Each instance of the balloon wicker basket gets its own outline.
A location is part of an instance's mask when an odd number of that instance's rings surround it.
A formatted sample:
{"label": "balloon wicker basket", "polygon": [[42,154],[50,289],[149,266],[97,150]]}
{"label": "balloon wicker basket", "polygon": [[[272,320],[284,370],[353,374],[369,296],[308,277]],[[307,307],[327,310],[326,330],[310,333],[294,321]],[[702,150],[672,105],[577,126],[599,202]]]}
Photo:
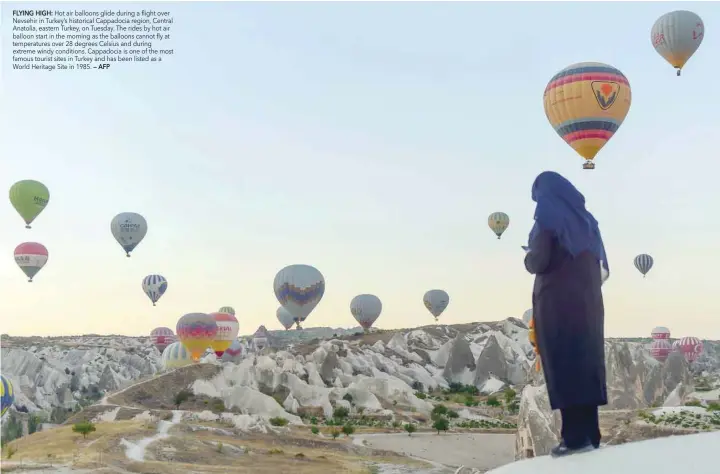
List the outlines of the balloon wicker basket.
{"label": "balloon wicker basket", "polygon": [[583,169],[588,169],[590,170],[595,169],[595,164],[591,161],[587,160],[583,165]]}

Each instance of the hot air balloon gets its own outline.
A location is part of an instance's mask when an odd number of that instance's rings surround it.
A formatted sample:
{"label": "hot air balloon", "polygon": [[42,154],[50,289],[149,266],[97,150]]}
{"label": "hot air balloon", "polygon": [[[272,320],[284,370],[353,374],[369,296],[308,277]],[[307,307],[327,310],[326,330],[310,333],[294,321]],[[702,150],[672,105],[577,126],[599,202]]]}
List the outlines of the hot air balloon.
{"label": "hot air balloon", "polygon": [[4,376],[0,375],[0,417],[4,415],[7,411],[13,404],[15,399],[13,386],[9,379]]}
{"label": "hot air balloon", "polygon": [[702,19],[695,13],[688,11],[681,10],[664,14],[655,22],[651,30],[651,42],[656,51],[677,70],[677,76],[681,76],[681,70],[686,63],[698,49],[704,37],[704,25]]}
{"label": "hot air balloon", "polygon": [[276,312],[277,318],[286,331],[293,326],[294,322],[294,318],[283,306],[279,306]]}
{"label": "hot air balloon", "polygon": [[157,327],[151,331],[150,336],[154,345],[162,354],[166,347],[176,341],[175,335],[171,329],[166,327]]}
{"label": "hot air balloon", "polygon": [[585,62],[570,65],[553,76],[546,87],[544,95],[544,107],[547,118],[557,133],[581,156],[585,159],[583,169],[595,169],[593,159],[619,128],[628,113],[631,103],[631,90],[627,78],[617,69],[607,64],[591,62]]}
{"label": "hot air balloon", "polygon": [[30,279],[27,281],[32,282],[34,277],[46,264],[49,256],[48,251],[42,244],[34,242],[26,242],[17,246],[14,251],[14,256],[16,263],[26,275]]}
{"label": "hot air balloon", "polygon": [[678,346],[685,358],[687,362],[691,363],[695,361],[702,352],[703,350],[703,345],[701,341],[696,337],[684,337],[680,339]]}
{"label": "hot air balloon", "polygon": [[636,256],[634,260],[634,264],[637,269],[642,273],[643,277],[650,271],[653,266],[654,262],[653,258],[647,254],[641,254]]}
{"label": "hot air balloon", "polygon": [[269,334],[267,330],[264,325],[261,325],[256,331],[253,336],[252,342],[254,347],[257,352],[261,352],[264,348],[268,346],[269,342]]}
{"label": "hot air balloon", "polygon": [[236,313],[234,308],[230,306],[222,306],[218,311],[219,313],[223,313],[230,314],[234,316],[236,316]]}
{"label": "hot air balloon", "polygon": [[423,298],[424,305],[430,312],[434,316],[436,321],[449,304],[449,295],[444,290],[434,289],[426,292]]}
{"label": "hot air balloon", "polygon": [[382,305],[381,301],[377,296],[369,294],[362,294],[353,298],[350,304],[350,309],[351,313],[362,327],[366,333],[380,315],[382,310]]}
{"label": "hot air balloon", "polygon": [[680,351],[680,340],[677,340],[672,343],[672,350],[675,351]]}
{"label": "hot air balloon", "polygon": [[49,201],[49,190],[43,183],[32,180],[23,180],[17,182],[11,186],[9,193],[10,202],[18,213],[26,223],[26,228],[31,229],[30,225],[44,209]]}
{"label": "hot air balloon", "polygon": [[126,256],[130,258],[130,254],[144,238],[147,232],[147,223],[144,217],[139,214],[131,212],[124,212],[115,216],[111,222],[111,232],[116,240],[126,252]]}
{"label": "hot air balloon", "polygon": [[652,339],[656,340],[661,339],[668,340],[670,337],[670,330],[665,327],[659,326],[652,329],[651,334]]}
{"label": "hot air balloon", "polygon": [[528,325],[532,319],[533,314],[533,310],[534,309],[530,308],[523,313],[522,319],[525,324]]}
{"label": "hot air balloon", "polygon": [[165,292],[167,289],[168,284],[166,279],[161,275],[153,274],[145,277],[142,282],[142,289],[152,302],[155,307],[156,303]]}
{"label": "hot air balloon", "polygon": [[178,321],[176,328],[176,333],[179,340],[190,353],[193,360],[196,361],[202,356],[217,334],[218,328],[216,321],[212,316],[204,313],[190,313],[181,317]]}
{"label": "hot air balloon", "polygon": [[493,212],[488,218],[488,224],[491,230],[496,234],[498,239],[500,239],[502,235],[508,227],[510,220],[508,215],[502,212]]}
{"label": "hot air balloon", "polygon": [[222,361],[225,362],[239,363],[242,359],[243,348],[242,344],[238,339],[234,339],[231,344],[224,352],[221,358]]}
{"label": "hot air balloon", "polygon": [[655,339],[651,344],[650,351],[651,355],[657,360],[661,362],[664,362],[672,351],[672,346],[667,339]]}
{"label": "hot air balloon", "polygon": [[276,297],[282,306],[291,314],[297,325],[297,329],[301,329],[300,323],[304,321],[322,299],[325,289],[325,281],[322,274],[315,268],[308,265],[299,264],[288,266],[279,271],[274,280],[274,290]]}
{"label": "hot air balloon", "polygon": [[211,346],[217,357],[220,358],[228,347],[232,344],[232,341],[236,339],[239,331],[239,322],[233,314],[216,312],[218,313],[209,313],[214,319],[218,328],[216,336],[211,342]]}
{"label": "hot air balloon", "polygon": [[178,342],[174,342],[165,348],[162,354],[162,362],[165,369],[169,369],[181,367],[189,365],[193,363],[193,359],[190,353],[182,343]]}

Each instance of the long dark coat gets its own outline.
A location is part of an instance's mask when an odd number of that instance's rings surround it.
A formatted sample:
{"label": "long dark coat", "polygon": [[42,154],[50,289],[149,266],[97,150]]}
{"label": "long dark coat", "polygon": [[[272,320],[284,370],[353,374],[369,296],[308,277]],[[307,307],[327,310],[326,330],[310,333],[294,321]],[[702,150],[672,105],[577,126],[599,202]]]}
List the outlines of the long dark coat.
{"label": "long dark coat", "polygon": [[582,405],[607,405],[607,396],[604,351],[604,308],[601,287],[601,274],[598,260],[591,252],[584,252],[573,258],[570,253],[561,246],[557,238],[550,232],[542,231],[535,237],[525,258],[525,265],[528,272],[536,275],[533,292],[533,313],[538,351],[540,355],[552,409],[561,409]]}

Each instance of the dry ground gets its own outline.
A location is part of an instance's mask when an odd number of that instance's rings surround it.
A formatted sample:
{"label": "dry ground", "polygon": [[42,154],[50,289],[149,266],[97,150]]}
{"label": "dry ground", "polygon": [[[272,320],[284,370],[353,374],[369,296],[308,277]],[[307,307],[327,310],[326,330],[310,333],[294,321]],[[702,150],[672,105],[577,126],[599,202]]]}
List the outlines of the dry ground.
{"label": "dry ground", "polygon": [[178,470],[192,473],[303,474],[366,474],[371,472],[367,462],[417,466],[419,468],[425,464],[390,452],[355,445],[345,437],[334,440],[298,430],[287,430],[280,434],[243,434],[228,429],[204,428],[190,424],[179,424],[171,428],[170,437],[152,443],[147,449],[143,463],[127,460],[121,440],[135,441],[156,434],[156,423],[121,421],[95,424],[97,430],[84,439],[65,425],[11,442],[10,447],[15,451],[11,459],[7,460],[7,450],[3,453],[2,470],[9,472],[19,470],[18,463],[44,465],[66,465],[99,473],[108,472],[156,474],[177,474]]}

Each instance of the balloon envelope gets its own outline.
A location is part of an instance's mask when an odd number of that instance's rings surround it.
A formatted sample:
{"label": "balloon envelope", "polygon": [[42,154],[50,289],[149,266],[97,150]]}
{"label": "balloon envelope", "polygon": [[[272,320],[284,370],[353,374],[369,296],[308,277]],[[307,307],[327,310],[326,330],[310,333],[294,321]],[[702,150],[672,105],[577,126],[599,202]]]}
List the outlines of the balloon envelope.
{"label": "balloon envelope", "polygon": [[165,348],[162,354],[162,362],[165,369],[169,369],[181,367],[192,364],[193,360],[191,354],[181,342],[174,342]]}
{"label": "balloon envelope", "polygon": [[0,416],[4,415],[6,412],[14,402],[15,397],[14,394],[14,388],[10,380],[5,377],[0,375]]}
{"label": "balloon envelope", "polygon": [[223,353],[228,349],[237,336],[239,331],[239,324],[237,318],[231,314],[216,312],[217,313],[209,313],[215,320],[218,329],[216,335],[212,341],[211,346],[217,357],[222,357]]}
{"label": "balloon envelope", "polygon": [[243,351],[243,347],[241,342],[237,339],[234,339],[231,344],[224,352],[221,358],[222,362],[226,362],[239,363],[242,359]]}
{"label": "balloon envelope", "polygon": [[367,330],[373,325],[381,313],[382,309],[382,305],[381,301],[377,296],[370,294],[362,294],[353,298],[350,304],[351,313],[362,327]]}
{"label": "balloon envelope", "polygon": [[650,352],[653,357],[657,360],[661,362],[665,361],[670,353],[672,352],[672,345],[665,339],[655,339],[651,344]]}
{"label": "balloon envelope", "polygon": [[288,310],[296,323],[304,321],[322,299],[325,289],[325,281],[323,275],[315,268],[308,265],[299,264],[288,266],[279,271],[274,280],[274,292],[280,304]]}
{"label": "balloon envelope", "polygon": [[160,353],[163,353],[166,347],[176,341],[175,335],[171,329],[166,327],[157,327],[151,331],[150,336],[153,343]]}
{"label": "balloon envelope", "polygon": [[651,42],[656,51],[669,63],[676,69],[678,77],[682,68],[698,49],[704,38],[704,25],[702,19],[695,13],[688,11],[681,10],[667,13],[658,18],[651,29]]}
{"label": "balloon envelope", "polygon": [[449,303],[449,295],[444,290],[434,289],[426,292],[423,298],[424,305],[437,320],[440,315],[447,307]]}
{"label": "balloon envelope", "polygon": [[488,224],[492,231],[496,234],[499,239],[504,232],[508,227],[510,222],[509,216],[503,212],[493,212],[488,218]]}
{"label": "balloon envelope", "polygon": [[234,308],[230,306],[222,306],[218,311],[219,313],[223,313],[230,314],[234,316],[236,316],[236,313]]}
{"label": "balloon envelope", "polygon": [[32,281],[33,277],[44,267],[47,262],[49,256],[48,251],[44,245],[34,242],[26,242],[17,246],[14,251],[14,256],[16,263],[29,279],[29,281]]}
{"label": "balloon envelope", "polygon": [[666,327],[659,326],[654,328],[653,328],[651,332],[651,337],[656,340],[657,339],[665,339],[665,340],[669,339],[671,334],[669,329]]}
{"label": "balloon envelope", "polygon": [[703,351],[703,345],[701,341],[696,337],[684,337],[680,339],[678,346],[680,350],[683,354],[687,362],[694,362]]}
{"label": "balloon envelope", "polygon": [[217,333],[218,329],[217,323],[213,317],[204,313],[190,313],[181,317],[178,322],[176,328],[177,338],[190,353],[193,360],[198,360],[210,346]]}
{"label": "balloon envelope", "polygon": [[23,180],[17,182],[11,186],[9,194],[10,202],[18,213],[26,223],[26,228],[30,228],[30,225],[34,220],[44,209],[49,201],[49,193],[48,189],[43,183],[33,180]]}
{"label": "balloon envelope", "polygon": [[294,319],[293,315],[288,312],[282,305],[276,311],[276,316],[279,321],[283,327],[287,330],[291,328],[294,323]]}
{"label": "balloon envelope", "polygon": [[532,319],[533,311],[532,307],[523,313],[523,315],[522,319],[525,324],[528,325]]}
{"label": "balloon envelope", "polygon": [[139,214],[131,212],[124,212],[115,216],[111,222],[111,231],[114,237],[129,258],[130,254],[143,239],[147,232],[147,223],[144,217]]}
{"label": "balloon envelope", "polygon": [[636,256],[634,260],[634,265],[642,274],[644,276],[650,271],[654,264],[654,259],[650,255],[646,254],[641,254]]}
{"label": "balloon envelope", "polygon": [[161,275],[153,274],[145,277],[142,282],[142,289],[154,305],[166,291],[168,284],[166,279]]}
{"label": "balloon envelope", "polygon": [[631,90],[628,80],[621,71],[607,64],[592,62],[585,62],[570,65],[553,76],[546,87],[544,95],[544,107],[546,116],[558,135],[582,157],[586,160],[584,169],[594,169],[593,159],[619,128],[627,115],[631,104]]}

